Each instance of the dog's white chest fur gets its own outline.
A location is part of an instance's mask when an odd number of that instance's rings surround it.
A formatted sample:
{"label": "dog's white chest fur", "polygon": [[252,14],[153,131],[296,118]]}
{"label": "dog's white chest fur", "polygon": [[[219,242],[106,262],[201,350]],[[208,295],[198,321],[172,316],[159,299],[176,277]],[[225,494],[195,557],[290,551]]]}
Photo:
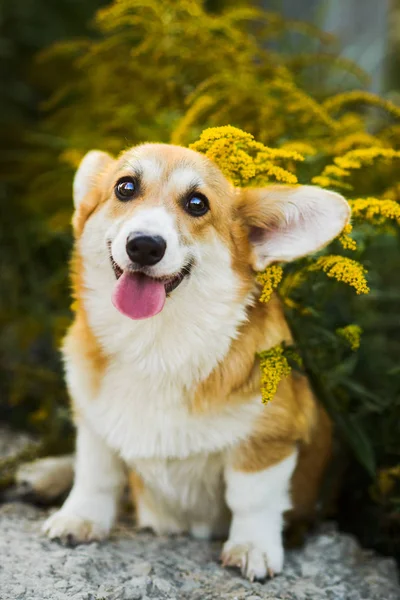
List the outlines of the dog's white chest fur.
{"label": "dog's white chest fur", "polygon": [[[108,263],[91,265],[85,270],[86,294],[84,300],[90,325],[109,359],[106,371],[100,374],[99,386],[94,398],[89,399],[89,386],[86,381],[86,369],[74,355],[66,357],[67,377],[72,396],[97,432],[130,465],[140,458],[186,458],[193,455],[220,451],[243,439],[251,432],[253,420],[263,407],[259,399],[252,402],[226,404],[203,414],[193,414],[190,409],[191,398],[198,384],[209,376],[212,370],[226,357],[233,339],[237,336],[240,326],[247,318],[246,303],[238,299],[234,274],[230,265],[231,259],[227,250],[218,240],[213,240],[207,260],[207,268],[195,269],[190,279],[190,285],[185,282],[175,291],[173,301],[168,298],[161,315],[142,321],[133,321],[120,314],[111,304],[110,288],[115,284],[115,277]],[[83,250],[90,254],[88,246],[95,243],[90,235],[83,239]],[[210,407],[216,399],[210,398]]]}
{"label": "dog's white chest fur", "polygon": [[150,375],[146,375],[127,364],[116,363],[109,368],[102,381],[97,398],[92,402],[84,404],[83,410],[87,415],[92,425],[113,449],[117,451],[128,464],[134,465],[136,459],[149,458],[183,458],[202,453],[212,453],[223,450],[243,439],[250,433],[254,420],[262,408],[261,401],[257,398],[242,405],[225,406],[205,414],[193,414],[189,407],[188,392],[180,382],[166,377],[155,378]]}

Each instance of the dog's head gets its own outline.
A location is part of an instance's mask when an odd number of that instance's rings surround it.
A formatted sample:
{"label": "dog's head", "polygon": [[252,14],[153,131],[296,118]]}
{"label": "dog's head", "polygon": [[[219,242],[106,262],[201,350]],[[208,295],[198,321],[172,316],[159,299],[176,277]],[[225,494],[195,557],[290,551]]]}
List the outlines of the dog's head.
{"label": "dog's head", "polygon": [[350,216],[348,204],[340,195],[316,187],[272,185],[263,189],[236,190],[226,179],[215,165],[201,154],[181,147],[159,144],[146,144],[127,151],[117,159],[98,151],[89,152],[82,161],[74,180],[74,226],[87,272],[92,272],[91,287],[95,285],[97,270],[103,281],[97,293],[108,293],[116,309],[132,319],[142,319],[154,316],[178,300],[182,310],[190,303],[190,310],[197,311],[196,304],[211,294],[221,301],[244,301],[254,288],[254,272],[276,261],[290,261],[320,249],[340,233]]}

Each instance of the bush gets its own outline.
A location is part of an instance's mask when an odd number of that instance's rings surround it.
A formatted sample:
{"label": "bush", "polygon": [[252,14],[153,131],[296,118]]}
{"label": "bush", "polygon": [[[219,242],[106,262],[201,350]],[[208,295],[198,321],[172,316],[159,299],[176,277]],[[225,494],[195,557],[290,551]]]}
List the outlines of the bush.
{"label": "bush", "polygon": [[[237,185],[282,181],[312,183],[345,193],[353,209],[354,223],[327,251],[264,275],[267,293],[282,276],[279,288],[305,369],[358,463],[350,462],[343,501],[347,514],[362,514],[371,534],[367,541],[387,551],[398,551],[397,540],[383,533],[383,525],[389,529],[398,523],[400,506],[398,491],[400,455],[400,371],[397,361],[400,351],[398,306],[400,256],[397,224],[400,220],[398,172],[400,153],[400,107],[362,90],[338,89],[337,71],[346,71],[347,88],[365,84],[365,76],[356,66],[334,54],[331,37],[304,23],[286,21],[276,14],[238,5],[218,12],[207,11],[199,0],[117,0],[96,13],[93,36],[67,41],[48,48],[37,58],[36,75],[48,98],[40,126],[26,136],[24,161],[14,161],[24,186],[18,205],[26,221],[17,227],[20,236],[30,236],[29,256],[19,253],[7,260],[2,278],[15,295],[2,303],[1,318],[5,326],[1,341],[3,380],[1,410],[48,432],[66,423],[65,400],[55,349],[70,317],[66,281],[70,232],[72,172],[85,152],[96,147],[115,153],[142,141],[162,141],[186,145],[197,140],[205,127],[236,126],[255,136],[258,143],[265,144],[262,165],[249,147],[249,138],[232,140],[232,130],[223,130],[218,147],[205,138],[195,147],[211,154]],[[285,38],[293,34],[304,51],[295,55],[285,52]],[[8,213],[6,235],[16,228],[15,213]],[[240,161],[229,172],[232,143]],[[360,502],[368,513],[368,523],[360,507]]]}

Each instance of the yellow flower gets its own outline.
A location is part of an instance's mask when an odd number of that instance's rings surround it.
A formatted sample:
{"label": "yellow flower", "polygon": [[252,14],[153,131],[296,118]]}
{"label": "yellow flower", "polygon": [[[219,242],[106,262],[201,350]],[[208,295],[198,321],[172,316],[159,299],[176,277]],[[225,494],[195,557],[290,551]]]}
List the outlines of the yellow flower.
{"label": "yellow flower", "polygon": [[356,147],[360,147],[383,146],[383,142],[377,138],[366,132],[362,131],[357,131],[349,134],[344,137],[341,136],[339,140],[333,145],[332,152],[333,155],[340,155],[345,153]]}
{"label": "yellow flower", "polygon": [[223,126],[206,129],[201,135],[198,141],[190,145],[191,149],[203,153],[218,166],[224,174],[235,186],[258,185],[266,185],[272,180],[290,184],[297,184],[296,175],[276,164],[275,161],[283,160],[300,161],[304,160],[303,156],[297,152],[284,149],[273,149],[255,141],[253,135],[231,126]]}
{"label": "yellow flower", "polygon": [[324,174],[313,177],[311,181],[315,185],[317,185],[321,187],[328,188],[334,187],[339,188],[346,190],[351,190],[352,186],[349,184],[329,177]]}
{"label": "yellow flower", "polygon": [[326,166],[320,175],[313,178],[312,182],[323,187],[346,187],[351,189],[351,185],[342,181],[342,178],[350,176],[352,170],[360,169],[364,166],[372,164],[377,158],[381,158],[385,160],[391,160],[396,158],[400,158],[400,152],[390,148],[385,148],[376,146],[365,148],[359,148],[348,151],[344,155],[334,158],[334,164]]}
{"label": "yellow flower", "polygon": [[364,199],[358,199],[350,200],[349,203],[352,209],[352,214],[354,218],[364,219],[374,224],[382,224],[387,219],[395,220],[400,226],[400,205],[393,200],[387,199],[366,198]]}
{"label": "yellow flower", "polygon": [[386,189],[382,195],[383,199],[387,199],[395,201],[400,201],[400,182],[395,182],[395,183]]}
{"label": "yellow flower", "polygon": [[382,501],[382,500],[386,502],[388,497],[394,489],[400,480],[400,465],[395,465],[394,467],[390,467],[383,469],[379,469],[376,480],[375,484],[371,488],[371,495],[374,500],[378,502]]}
{"label": "yellow flower", "polygon": [[390,148],[385,148],[374,146],[367,148],[362,148],[351,150],[342,156],[334,158],[334,161],[336,165],[343,169],[358,169],[365,165],[370,165],[377,158],[389,159],[400,158],[400,152]]}
{"label": "yellow flower", "polygon": [[280,146],[281,151],[282,150],[294,151],[303,156],[314,156],[318,152],[317,148],[313,146],[307,141],[293,140],[295,141],[286,142]]}
{"label": "yellow flower", "polygon": [[369,290],[365,276],[367,272],[363,266],[357,261],[338,255],[328,255],[320,258],[307,269],[310,271],[321,270],[326,273],[327,276],[341,282],[346,283],[354,288],[357,294],[365,294],[369,293]]}
{"label": "yellow flower", "polygon": [[356,250],[357,246],[356,241],[352,238],[350,236],[351,233],[353,228],[351,224],[349,222],[344,228],[339,238],[338,237],[339,241],[340,242],[344,249],[352,250]]}
{"label": "yellow flower", "polygon": [[259,284],[263,286],[262,292],[259,299],[262,302],[267,303],[270,299],[272,295],[273,290],[277,288],[282,279],[283,273],[283,269],[278,265],[272,265],[267,267],[264,271],[257,274],[256,279]]}
{"label": "yellow flower", "polygon": [[396,118],[400,118],[400,108],[392,102],[384,99],[372,93],[364,91],[356,90],[352,91],[341,93],[327,99],[323,104],[323,106],[328,113],[333,113],[350,104],[357,104],[362,103],[382,108]]}
{"label": "yellow flower", "polygon": [[289,363],[284,355],[284,351],[282,345],[277,345],[268,350],[259,353],[261,376],[261,386],[262,402],[267,403],[272,400],[277,390],[279,384],[282,379],[290,374],[291,370]]}
{"label": "yellow flower", "polygon": [[337,329],[336,333],[341,337],[349,344],[350,348],[354,351],[358,349],[360,345],[360,340],[362,332],[362,328],[355,324],[350,324],[350,325]]}
{"label": "yellow flower", "polygon": [[[293,184],[297,184],[297,177],[293,174],[282,168],[272,164],[268,166],[266,163],[265,168],[265,172],[268,176],[272,176],[277,181],[281,183]],[[268,178],[266,182],[267,183],[269,178]]]}

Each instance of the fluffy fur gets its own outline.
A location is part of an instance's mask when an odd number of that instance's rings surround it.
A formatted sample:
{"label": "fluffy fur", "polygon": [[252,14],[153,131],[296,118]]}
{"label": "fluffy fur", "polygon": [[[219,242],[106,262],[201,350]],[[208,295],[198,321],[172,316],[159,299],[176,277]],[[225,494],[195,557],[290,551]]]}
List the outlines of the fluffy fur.
{"label": "fluffy fur", "polygon": [[[347,203],[338,194],[311,187],[272,186],[262,190],[235,190],[211,162],[193,151],[169,145],[147,144],[129,150],[116,160],[102,152],[91,152],[84,158],[74,181],[74,227],[76,239],[72,273],[77,315],[63,346],[67,381],[77,428],[76,470],[74,487],[64,506],[50,518],[45,527],[49,537],[78,542],[104,538],[112,527],[127,465],[135,498],[139,527],[150,527],[157,533],[190,532],[197,537],[229,536],[223,550],[223,563],[239,567],[250,580],[279,572],[283,565],[282,529],[284,514],[310,516],[314,509],[320,480],[330,452],[331,432],[328,417],[317,404],[305,379],[296,374],[283,380],[273,401],[265,407],[260,401],[260,378],[256,353],[291,337],[277,297],[262,305],[253,272],[276,260],[290,260],[318,249],[338,235],[350,217]],[[150,271],[154,278],[175,275],[189,260],[194,264],[191,273],[169,296],[161,313],[140,322],[119,314],[110,301],[116,280],[109,254],[123,271],[130,263],[125,247],[127,235],[134,230],[163,236],[167,243],[166,255]],[[115,197],[114,186],[121,177],[134,175],[140,182],[140,191],[134,200],[122,203]],[[197,190],[209,199],[210,211],[196,218],[186,212],[183,205],[189,191]]]}

